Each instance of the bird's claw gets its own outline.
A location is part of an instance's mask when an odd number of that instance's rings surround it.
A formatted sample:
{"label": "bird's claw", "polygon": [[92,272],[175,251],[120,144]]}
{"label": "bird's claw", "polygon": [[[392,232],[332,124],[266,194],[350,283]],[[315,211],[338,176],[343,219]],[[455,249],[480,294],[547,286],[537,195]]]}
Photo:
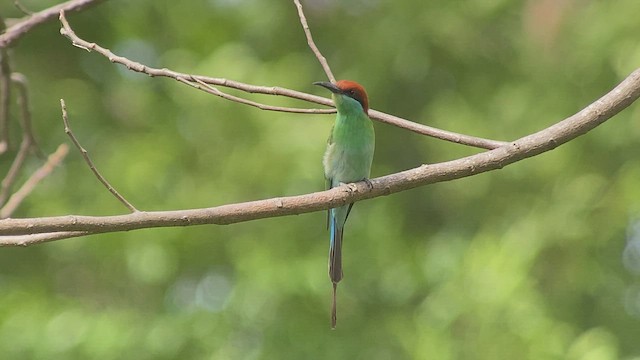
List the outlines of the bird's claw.
{"label": "bird's claw", "polygon": [[373,189],[373,185],[371,181],[367,178],[364,178],[363,180],[366,184],[368,188],[368,190],[372,190]]}
{"label": "bird's claw", "polygon": [[[356,192],[358,191],[358,187],[357,183],[342,183],[342,182],[338,184],[341,186],[345,186],[348,188],[349,192]],[[362,180],[367,186],[368,190],[372,190],[373,189],[373,185],[371,181],[367,178],[365,178]]]}
{"label": "bird's claw", "polygon": [[345,183],[341,182],[340,181],[339,186],[344,186],[346,187],[348,192],[357,192],[357,185],[354,183]]}

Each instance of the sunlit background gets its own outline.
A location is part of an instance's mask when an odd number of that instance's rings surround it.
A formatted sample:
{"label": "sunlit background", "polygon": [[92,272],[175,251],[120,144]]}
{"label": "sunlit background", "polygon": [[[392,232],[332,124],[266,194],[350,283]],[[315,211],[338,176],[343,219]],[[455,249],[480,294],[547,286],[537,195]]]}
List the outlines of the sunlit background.
{"label": "sunlit background", "polygon": [[[640,359],[640,107],[637,103],[592,132],[553,151],[493,172],[357,203],[345,230],[345,277],[339,288],[338,329],[330,331],[329,317],[331,288],[327,273],[328,237],[323,212],[228,225],[144,230],[65,240],[31,247],[0,249],[0,358],[11,359]],[[500,140],[512,140],[551,125],[591,103],[640,66],[640,2],[636,0],[423,1],[413,0],[303,0],[314,38],[338,77],[356,80],[367,88],[372,108],[448,130]],[[30,32],[10,49],[12,69],[28,76],[35,131],[45,153],[68,141],[62,126],[58,99],[65,98],[74,131],[102,172],[125,197],[141,210],[185,209],[312,192],[324,188],[321,159],[334,115],[302,115],[263,111],[217,98],[171,80],[136,74],[97,55],[72,46],[59,32],[59,24],[53,21]],[[155,1],[113,0],[67,18],[79,36],[149,66],[328,95],[310,83],[327,79],[307,45],[292,1],[225,0]],[[13,217],[32,217],[71,214],[104,215],[128,212],[96,179],[74,149],[62,165],[35,190]],[[373,177],[480,152],[376,122],[377,145]],[[240,94],[254,100],[284,106],[311,106],[288,98]],[[57,1],[21,0],[23,7],[35,11],[54,5]],[[23,16],[9,0],[1,2],[0,14],[6,18]],[[0,158],[1,175],[7,172],[16,150]],[[42,163],[32,157],[19,183]]]}

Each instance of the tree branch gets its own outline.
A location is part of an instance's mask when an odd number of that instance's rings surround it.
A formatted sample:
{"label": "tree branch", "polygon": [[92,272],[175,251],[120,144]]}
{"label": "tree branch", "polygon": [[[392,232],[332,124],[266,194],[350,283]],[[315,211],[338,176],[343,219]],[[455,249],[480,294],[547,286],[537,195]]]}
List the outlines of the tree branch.
{"label": "tree branch", "polygon": [[294,113],[302,113],[325,114],[335,113],[335,110],[327,109],[308,109],[296,108],[273,106],[260,103],[235,96],[225,93],[201,80],[197,77],[192,76],[190,79],[198,84],[195,84],[183,78],[175,78],[179,81],[198,89],[234,102],[256,107],[262,110],[265,110]]}
{"label": "tree branch", "polygon": [[8,53],[6,49],[0,48],[0,155],[6,152],[9,148],[9,122],[11,89],[10,88],[10,81],[11,71],[8,57]]}
{"label": "tree branch", "polygon": [[49,156],[48,160],[35,172],[31,176],[23,185],[22,187],[11,196],[7,202],[0,210],[0,219],[5,219],[9,217],[22,202],[33,190],[38,183],[52,172],[55,167],[60,164],[68,152],[68,146],[65,144],[61,144],[55,152]]}
{"label": "tree branch", "polygon": [[31,124],[31,115],[29,107],[29,103],[26,78],[22,74],[14,73],[11,76],[11,81],[18,87],[17,97],[17,101],[20,108],[21,117],[20,118],[20,123],[22,130],[22,139],[20,147],[13,162],[0,186],[0,206],[3,206],[9,195],[10,190],[18,175],[28,155],[30,150],[36,148],[39,152]]}
{"label": "tree branch", "polygon": [[23,18],[16,23],[6,29],[4,33],[0,35],[0,48],[5,48],[23,36],[34,27],[53,19],[62,11],[79,11],[93,5],[97,4],[105,0],[72,0],[66,2],[27,16]]}
{"label": "tree branch", "polygon": [[[325,191],[302,195],[276,198],[200,209],[148,212],[140,212],[124,215],[100,217],[71,215],[67,216],[24,219],[10,219],[0,220],[0,235],[27,235],[62,232],[78,232],[103,233],[157,227],[185,226],[207,224],[229,224],[271,217],[299,214],[328,209],[357,201],[378,197],[429,184],[462,178],[501,168],[508,165],[553,149],[591,130],[620,112],[640,97],[640,68],[632,73],[611,91],[579,112],[543,130],[521,138],[497,149],[455,160],[431,165],[426,165],[371,180],[371,188],[363,182],[350,186],[341,186]],[[16,242],[7,241],[8,237],[0,237],[0,246],[17,246]],[[22,241],[19,245],[28,245],[29,242]]]}
{"label": "tree branch", "polygon": [[[94,51],[108,58],[111,62],[123,65],[130,70],[151,76],[168,77],[193,87],[227,99],[258,107],[265,110],[272,110],[305,113],[332,113],[336,110],[301,109],[287,108],[285,109],[257,103],[252,104],[247,100],[239,101],[231,98],[237,98],[227,94],[221,95],[218,89],[213,90],[205,88],[200,85],[203,83],[236,89],[249,93],[258,93],[270,95],[277,95],[329,106],[333,106],[333,102],[329,99],[293,90],[278,87],[256,86],[222,78],[216,78],[182,73],[164,68],[160,69],[150,67],[115,54],[109,50],[95,43],[89,42],[78,37],[70,26],[63,11],[60,14],[60,21],[62,25],[60,32],[71,41],[74,46],[90,51]],[[376,120],[421,134],[456,143],[486,149],[494,149],[507,144],[506,142],[486,139],[456,133],[431,127],[370,109],[369,114],[372,119]]]}
{"label": "tree branch", "polygon": [[334,76],[326,59],[322,54],[316,45],[314,41],[309,27],[305,16],[301,2],[298,0],[293,0],[297,8],[299,18],[304,32],[307,40],[308,45],[318,60],[322,67],[327,77],[333,84],[337,81]]}
{"label": "tree branch", "polygon": [[48,233],[44,233],[29,235],[8,236],[4,236],[0,237],[0,247],[5,246],[25,246],[37,244],[39,243],[71,238],[90,235],[92,233],[86,232],[78,231],[76,232],[64,232]]}
{"label": "tree branch", "polygon": [[28,140],[30,147],[37,155],[43,159],[47,158],[40,148],[37,141],[32,127],[31,114],[28,91],[28,85],[27,78],[21,73],[15,72],[11,74],[11,81],[18,88],[17,97],[17,102],[20,109],[20,123],[22,131],[23,140]]}
{"label": "tree branch", "polygon": [[90,158],[86,149],[84,149],[75,136],[72,131],[69,124],[67,111],[65,102],[62,98],[60,101],[65,132],[70,138],[73,143],[80,152],[83,158],[93,173],[97,178],[107,189],[112,195],[132,212],[139,212],[136,208],[120,194],[117,191],[100,173]]}
{"label": "tree branch", "polygon": [[20,1],[16,0],[14,0],[14,5],[18,10],[22,12],[26,15],[31,15],[34,13],[28,9],[23,5],[22,5]]}
{"label": "tree branch", "polygon": [[11,189],[17,178],[19,173],[23,166],[29,152],[31,145],[28,139],[23,138],[18,151],[4,179],[2,180],[0,188],[0,206],[4,205],[9,196]]}

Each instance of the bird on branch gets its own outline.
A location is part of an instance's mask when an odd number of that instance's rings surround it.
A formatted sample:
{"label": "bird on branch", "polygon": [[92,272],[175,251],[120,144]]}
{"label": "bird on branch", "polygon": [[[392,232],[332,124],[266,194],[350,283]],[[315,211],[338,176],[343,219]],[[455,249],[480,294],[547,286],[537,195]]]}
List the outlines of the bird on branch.
{"label": "bird on branch", "polygon": [[[328,82],[315,82],[314,85],[319,85],[331,91],[333,100],[337,110],[337,116],[329,138],[323,161],[327,189],[344,184],[362,181],[368,181],[374,153],[375,137],[373,126],[368,114],[368,99],[365,89],[355,81],[341,80],[335,83]],[[336,312],[336,297],[337,285],[343,277],[342,264],[342,249],[344,225],[353,206],[353,203],[328,210],[327,225],[330,231],[329,274],[333,287],[331,326],[335,328],[337,319]]]}

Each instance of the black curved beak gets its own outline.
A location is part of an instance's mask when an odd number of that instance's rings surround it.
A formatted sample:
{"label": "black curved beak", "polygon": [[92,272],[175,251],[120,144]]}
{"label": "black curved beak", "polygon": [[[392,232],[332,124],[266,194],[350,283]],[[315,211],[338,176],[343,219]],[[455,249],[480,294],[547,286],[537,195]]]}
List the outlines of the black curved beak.
{"label": "black curved beak", "polygon": [[314,82],[313,85],[316,85],[321,86],[329,90],[333,93],[342,93],[342,90],[340,89],[334,84],[330,82]]}

